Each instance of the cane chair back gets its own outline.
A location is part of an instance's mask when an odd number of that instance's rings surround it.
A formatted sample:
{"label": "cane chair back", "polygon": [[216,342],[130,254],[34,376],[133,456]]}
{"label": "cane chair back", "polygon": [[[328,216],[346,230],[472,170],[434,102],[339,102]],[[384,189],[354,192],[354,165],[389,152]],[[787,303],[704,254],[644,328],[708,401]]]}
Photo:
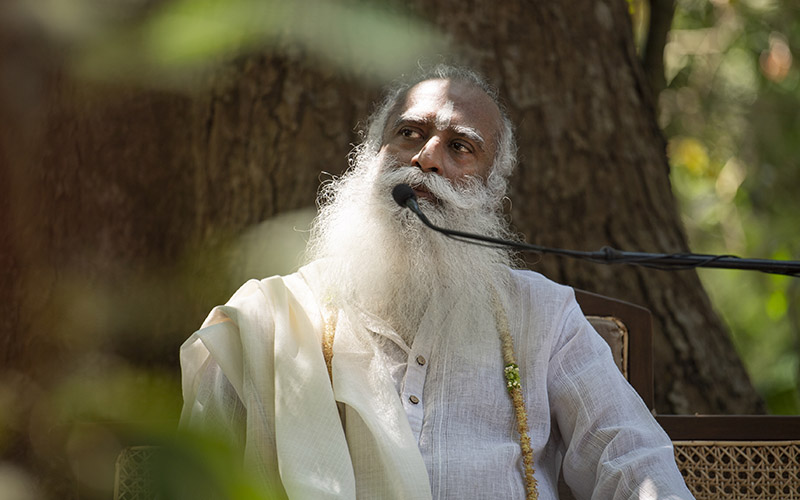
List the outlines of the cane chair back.
{"label": "cane chair back", "polygon": [[114,494],[114,500],[155,500],[155,489],[152,483],[152,475],[148,471],[153,461],[153,457],[156,452],[157,448],[152,446],[134,446],[123,449],[117,458],[116,463]]}

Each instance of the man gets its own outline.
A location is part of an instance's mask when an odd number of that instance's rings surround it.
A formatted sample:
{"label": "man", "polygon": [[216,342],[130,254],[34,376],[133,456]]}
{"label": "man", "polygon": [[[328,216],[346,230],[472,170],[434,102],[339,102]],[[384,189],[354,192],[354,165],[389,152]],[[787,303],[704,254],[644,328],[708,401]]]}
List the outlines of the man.
{"label": "man", "polygon": [[241,449],[246,466],[268,485],[291,498],[555,498],[559,470],[578,498],[691,498],[674,463],[670,441],[614,365],[608,347],[585,320],[570,290],[529,271],[512,270],[514,257],[505,250],[456,242],[424,227],[413,214],[397,205],[389,194],[398,182],[412,185],[422,209],[436,225],[498,237],[511,237],[500,207],[516,157],[512,128],[490,86],[469,70],[439,66],[433,72],[390,91],[369,122],[364,143],[355,150],[348,173],[322,188],[320,209],[309,244],[309,264],[293,275],[247,282],[224,307],[217,308],[181,349],[185,405],[181,419],[184,426],[222,428]]}

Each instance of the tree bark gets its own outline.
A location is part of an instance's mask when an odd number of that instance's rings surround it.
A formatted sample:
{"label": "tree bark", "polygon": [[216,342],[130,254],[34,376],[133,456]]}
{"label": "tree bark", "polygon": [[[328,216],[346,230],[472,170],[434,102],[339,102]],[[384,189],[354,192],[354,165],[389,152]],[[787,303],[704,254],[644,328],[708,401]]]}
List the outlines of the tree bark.
{"label": "tree bark", "polygon": [[[104,366],[97,353],[135,365],[166,366],[177,377],[177,348],[212,306],[225,300],[232,291],[219,264],[233,238],[249,227],[282,212],[312,206],[322,172],[339,173],[346,167],[346,156],[379,90],[353,76],[322,69],[300,47],[285,52],[245,54],[213,74],[205,90],[193,94],[150,90],[129,85],[89,83],[69,77],[60,55],[44,42],[21,44],[27,34],[3,39],[3,70],[13,71],[22,83],[5,89],[0,104],[0,152],[2,156],[0,214],[3,265],[0,346],[4,368],[0,380],[46,393],[67,375]],[[441,29],[450,40],[451,58],[475,66],[498,85],[517,129],[521,162],[513,180],[511,214],[514,225],[532,243],[574,249],[596,249],[605,245],[635,251],[680,252],[689,250],[671,190],[663,136],[657,126],[653,98],[635,53],[625,1],[565,0],[561,2],[413,1],[398,9],[415,14]],[[654,313],[656,410],[661,413],[759,413],[764,408],[694,271],[666,272],[630,267],[609,267],[544,256],[528,263],[554,280],[649,307]],[[18,454],[30,453],[23,421],[36,402],[26,390],[9,449]],[[56,436],[52,447],[62,446],[65,436]]]}

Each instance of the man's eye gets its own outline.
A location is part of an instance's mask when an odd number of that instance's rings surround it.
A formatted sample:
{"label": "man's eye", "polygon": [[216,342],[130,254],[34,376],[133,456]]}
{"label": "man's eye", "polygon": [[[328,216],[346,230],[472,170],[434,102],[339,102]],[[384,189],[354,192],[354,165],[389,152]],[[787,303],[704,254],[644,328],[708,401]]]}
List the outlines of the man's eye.
{"label": "man's eye", "polygon": [[469,146],[469,145],[463,142],[459,141],[454,141],[452,144],[453,149],[454,149],[459,152],[468,153],[472,152],[472,150]]}
{"label": "man's eye", "polygon": [[422,136],[418,132],[414,130],[409,128],[404,127],[399,130],[399,135],[400,135],[405,138],[412,139],[416,139]]}

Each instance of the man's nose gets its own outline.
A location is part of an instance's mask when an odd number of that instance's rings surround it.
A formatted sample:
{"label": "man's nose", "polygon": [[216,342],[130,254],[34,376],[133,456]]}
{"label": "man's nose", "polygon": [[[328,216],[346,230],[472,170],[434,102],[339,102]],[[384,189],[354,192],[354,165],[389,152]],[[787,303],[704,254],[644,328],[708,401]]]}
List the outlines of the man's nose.
{"label": "man's nose", "polygon": [[434,136],[429,139],[415,155],[411,158],[411,165],[419,168],[425,173],[432,172],[443,176],[443,145],[440,139]]}

